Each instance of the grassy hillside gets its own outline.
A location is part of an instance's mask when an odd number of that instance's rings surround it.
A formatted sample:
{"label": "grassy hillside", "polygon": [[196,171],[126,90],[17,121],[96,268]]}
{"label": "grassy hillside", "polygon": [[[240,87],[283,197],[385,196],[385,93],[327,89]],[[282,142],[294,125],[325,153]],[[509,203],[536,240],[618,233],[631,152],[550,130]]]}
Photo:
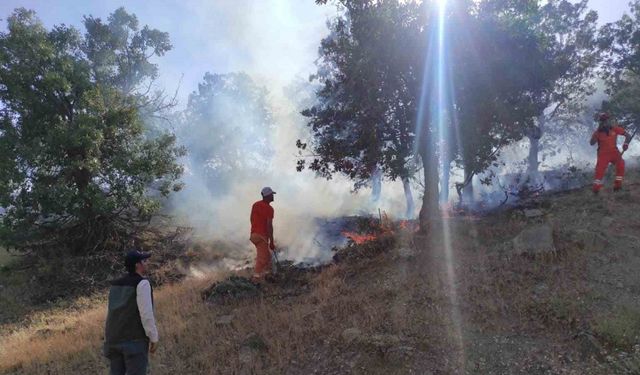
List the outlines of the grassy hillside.
{"label": "grassy hillside", "polygon": [[[437,225],[431,239],[400,230],[366,244],[344,249],[341,262],[266,286],[258,296],[208,301],[201,294],[213,283],[229,275],[215,274],[162,287],[156,293],[161,345],[151,361],[152,374],[225,374],[236,373],[297,374],[618,374],[640,372],[640,214],[640,181],[633,175],[622,194],[605,191],[595,198],[587,189],[549,196],[484,217],[452,217]],[[106,373],[106,363],[100,352],[105,309],[104,295],[79,301],[74,308],[55,309],[33,315],[27,324],[3,333],[0,339],[0,372],[20,374]],[[543,237],[533,239],[532,251],[522,252],[513,240],[524,230],[541,227],[552,228],[551,248],[537,252],[548,244]]]}

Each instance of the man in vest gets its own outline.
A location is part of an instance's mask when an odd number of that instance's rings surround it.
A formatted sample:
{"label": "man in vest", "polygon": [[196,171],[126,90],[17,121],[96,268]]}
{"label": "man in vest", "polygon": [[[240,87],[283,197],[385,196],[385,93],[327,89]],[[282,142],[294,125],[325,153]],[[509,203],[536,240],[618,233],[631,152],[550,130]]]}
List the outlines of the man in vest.
{"label": "man in vest", "polygon": [[274,209],[269,204],[274,201],[274,192],[270,187],[266,187],[261,190],[262,200],[258,201],[253,204],[250,217],[251,227],[250,241],[255,245],[257,253],[254,274],[252,278],[253,282],[261,282],[271,269],[271,251],[275,251],[275,245],[273,235],[273,227]]}
{"label": "man in vest", "polygon": [[609,164],[614,164],[616,168],[616,175],[614,185],[614,191],[618,191],[621,189],[625,170],[625,163],[617,146],[617,136],[625,136],[623,147],[624,152],[628,149],[631,136],[620,126],[609,124],[609,116],[606,112],[598,114],[599,127],[593,134],[590,141],[590,145],[598,144],[597,161],[595,171],[595,177],[593,185],[593,192],[597,194],[602,189],[604,175]]}
{"label": "man in vest", "polygon": [[147,373],[148,359],[148,352],[154,353],[157,347],[158,335],[153,310],[153,298],[151,285],[144,276],[146,271],[146,260],[151,255],[134,250],[127,253],[125,257],[125,267],[128,274],[112,282],[109,295],[104,348],[105,355],[110,361],[111,375],[143,375]]}

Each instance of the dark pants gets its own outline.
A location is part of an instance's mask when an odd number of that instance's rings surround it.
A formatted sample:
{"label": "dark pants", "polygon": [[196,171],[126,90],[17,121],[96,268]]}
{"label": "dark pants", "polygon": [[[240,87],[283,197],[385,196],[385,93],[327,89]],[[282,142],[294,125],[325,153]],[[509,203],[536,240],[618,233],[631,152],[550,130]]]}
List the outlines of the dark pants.
{"label": "dark pants", "polygon": [[144,341],[130,341],[121,343],[105,346],[105,356],[110,360],[110,375],[147,375],[148,357],[148,342]]}

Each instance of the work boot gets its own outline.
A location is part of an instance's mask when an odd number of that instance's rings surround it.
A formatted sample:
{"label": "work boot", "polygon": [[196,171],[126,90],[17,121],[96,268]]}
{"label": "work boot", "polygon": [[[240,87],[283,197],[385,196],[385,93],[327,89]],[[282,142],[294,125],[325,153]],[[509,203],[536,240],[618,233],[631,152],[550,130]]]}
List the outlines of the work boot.
{"label": "work boot", "polygon": [[250,282],[255,285],[258,286],[260,286],[265,280],[264,276],[258,275],[254,275],[250,278]]}
{"label": "work boot", "polygon": [[592,186],[592,190],[595,196],[596,195],[597,195],[602,188],[604,186],[601,184],[593,184]]}
{"label": "work boot", "polygon": [[276,283],[277,281],[276,275],[275,275],[271,273],[266,275],[265,274],[264,280],[269,283]]}

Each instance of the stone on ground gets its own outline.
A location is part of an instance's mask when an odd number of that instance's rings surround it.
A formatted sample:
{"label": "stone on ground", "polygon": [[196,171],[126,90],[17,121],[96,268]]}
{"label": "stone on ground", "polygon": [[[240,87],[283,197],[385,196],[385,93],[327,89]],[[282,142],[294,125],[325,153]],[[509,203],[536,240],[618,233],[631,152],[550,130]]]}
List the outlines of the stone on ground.
{"label": "stone on ground", "polygon": [[523,230],[512,241],[513,249],[517,255],[529,255],[534,256],[543,254],[554,253],[556,250],[553,238],[553,228],[548,224],[539,224]]}

